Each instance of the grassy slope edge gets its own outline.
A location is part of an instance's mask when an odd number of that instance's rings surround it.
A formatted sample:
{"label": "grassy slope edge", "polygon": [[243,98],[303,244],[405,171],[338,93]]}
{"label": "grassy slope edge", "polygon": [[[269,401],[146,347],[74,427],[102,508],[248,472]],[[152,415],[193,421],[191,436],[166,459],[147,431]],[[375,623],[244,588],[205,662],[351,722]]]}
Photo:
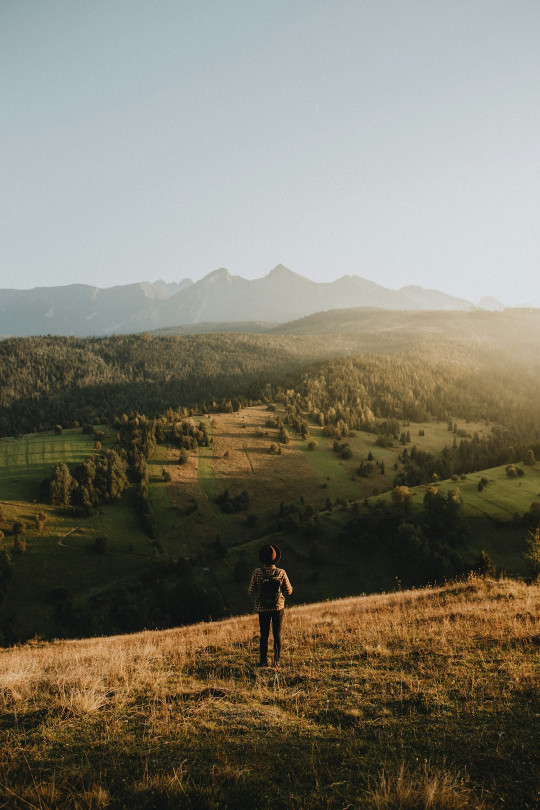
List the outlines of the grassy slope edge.
{"label": "grassy slope edge", "polygon": [[342,808],[346,807],[533,808],[538,800],[539,705],[537,701],[540,586],[508,580],[472,579],[435,588],[362,597],[291,608],[286,615],[284,665],[281,670],[257,670],[257,619],[249,616],[166,631],[14,648],[0,653],[1,716],[0,795],[3,807],[174,808]]}

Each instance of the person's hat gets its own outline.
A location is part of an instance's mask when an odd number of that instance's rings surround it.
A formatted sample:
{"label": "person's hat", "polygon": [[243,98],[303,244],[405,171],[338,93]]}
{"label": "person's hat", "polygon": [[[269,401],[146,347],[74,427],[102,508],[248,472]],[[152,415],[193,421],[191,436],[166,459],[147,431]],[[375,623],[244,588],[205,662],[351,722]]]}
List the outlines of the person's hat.
{"label": "person's hat", "polygon": [[259,554],[259,559],[263,564],[268,565],[276,564],[280,561],[281,557],[281,551],[278,546],[274,545],[265,545],[260,549]]}

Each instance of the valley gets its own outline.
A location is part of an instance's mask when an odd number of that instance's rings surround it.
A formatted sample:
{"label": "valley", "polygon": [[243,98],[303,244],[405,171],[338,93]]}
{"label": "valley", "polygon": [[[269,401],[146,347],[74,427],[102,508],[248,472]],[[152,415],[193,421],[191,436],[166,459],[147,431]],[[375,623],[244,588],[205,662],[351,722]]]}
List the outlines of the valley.
{"label": "valley", "polygon": [[[531,810],[537,804],[537,708],[538,584],[527,551],[540,523],[540,374],[533,313],[389,313],[359,311],[322,313],[272,333],[143,334],[94,339],[50,337],[0,341],[0,666],[1,800],[13,808],[245,807],[330,808],[432,807]],[[287,603],[282,669],[257,670],[257,622],[247,588],[262,543],[278,544],[294,590]]]}
{"label": "valley", "polygon": [[[397,583],[415,582],[387,541],[372,545],[356,539],[364,530],[350,525],[365,508],[392,507],[393,480],[404,468],[403,451],[415,445],[436,456],[451,444],[454,434],[446,424],[434,421],[403,425],[410,440],[380,447],[380,433],[353,430],[347,438],[348,458],[342,458],[320,424],[310,421],[308,438],[291,431],[287,443],[280,443],[278,425],[288,418],[284,406],[262,405],[186,420],[194,428],[204,420],[209,442],[185,453],[185,463],[180,463],[181,449],[173,444],[157,444],[147,462],[148,495],[155,524],[155,537],[148,537],[137,513],[136,485],[131,483],[119,502],[99,504],[88,516],[77,514],[69,507],[55,507],[39,501],[39,484],[56,462],[77,463],[94,450],[94,439],[79,429],[0,440],[3,546],[8,550],[10,527],[19,521],[25,525],[25,553],[11,553],[10,577],[3,614],[6,639],[36,635],[79,635],[107,628],[106,614],[98,621],[97,604],[137,599],[156,584],[170,596],[146,612],[134,608],[125,629],[141,624],[170,622],[163,607],[174,596],[177,565],[187,560],[193,587],[213,592],[215,616],[250,611],[246,580],[257,563],[257,548],[264,542],[278,543],[283,550],[291,577],[297,582],[293,603],[395,589]],[[445,494],[459,486],[461,513],[471,529],[460,543],[460,572],[472,567],[483,549],[498,569],[512,576],[526,576],[524,554],[526,532],[521,517],[540,496],[540,470],[519,465],[525,474],[510,479],[502,466],[436,482],[437,491]],[[454,428],[471,437],[488,438],[494,427],[488,423],[464,423]],[[410,513],[422,517],[422,501],[430,484],[410,488]],[[98,427],[103,448],[115,444],[114,428]],[[41,528],[34,526],[38,513],[46,517]],[[153,569],[156,578],[141,584]],[[479,480],[490,481],[479,493]]]}

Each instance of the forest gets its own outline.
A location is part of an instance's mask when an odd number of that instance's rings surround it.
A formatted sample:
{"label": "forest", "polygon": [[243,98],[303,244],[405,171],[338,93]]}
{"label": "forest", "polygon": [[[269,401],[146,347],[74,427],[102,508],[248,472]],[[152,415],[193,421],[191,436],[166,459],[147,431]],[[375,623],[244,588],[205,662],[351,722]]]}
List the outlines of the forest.
{"label": "forest", "polygon": [[[235,591],[247,575],[250,543],[272,535],[293,549],[312,598],[325,598],[316,569],[336,544],[347,551],[350,572],[362,561],[373,566],[388,565],[405,584],[420,585],[465,574],[473,565],[490,570],[491,560],[471,557],[471,520],[464,516],[459,488],[463,478],[478,473],[478,490],[493,491],[492,477],[481,472],[502,466],[508,481],[535,469],[540,455],[540,367],[522,330],[492,345],[472,340],[470,327],[461,336],[453,318],[437,336],[407,326],[408,341],[397,340],[394,317],[363,313],[373,328],[348,337],[332,333],[299,335],[257,334],[135,335],[98,338],[35,337],[0,340],[0,436],[16,438],[49,433],[88,437],[88,452],[75,463],[55,458],[48,474],[32,489],[33,520],[18,518],[15,504],[6,500],[0,528],[6,535],[0,563],[0,588],[6,595],[12,571],[24,571],[25,535],[40,542],[58,519],[78,530],[85,519],[91,528],[117,502],[134,518],[133,540],[125,540],[130,572],[118,586],[122,558],[118,544],[128,528],[112,533],[89,529],[90,568],[95,568],[93,586],[84,597],[73,587],[39,585],[35,609],[48,611],[55,635],[87,635],[185,623],[235,612]],[[176,469],[191,467],[206,447],[214,469],[220,456],[213,450],[212,415],[246,413],[255,407],[264,415],[253,434],[271,456],[287,459],[287,447],[306,448],[316,460],[328,445],[336,462],[320,461],[318,490],[303,491],[300,471],[286,500],[268,482],[264,510],[255,490],[240,477],[205,482],[213,511],[209,525],[196,500],[177,507],[172,534],[163,526],[170,507],[157,492],[169,481],[172,467],[155,461],[174,457]],[[501,530],[513,538],[534,528],[539,513],[531,499],[516,506]],[[26,637],[27,629],[18,626],[6,602],[2,632],[7,643]],[[335,570],[335,594],[355,592],[345,570]],[[173,538],[193,533],[203,541],[187,555]],[[422,441],[429,425],[442,425],[443,442]],[[338,493],[347,463],[348,492],[359,491],[355,499]],[[223,575],[208,575],[223,554],[229,554]],[[384,320],[378,352],[367,350]],[[388,588],[388,579],[373,577],[367,587]],[[358,455],[359,437],[365,435],[371,451]],[[393,494],[389,501],[365,497],[385,492]],[[425,487],[416,503],[408,488]],[[438,491],[437,481],[452,481],[451,489]],[[337,315],[328,314],[325,319],[335,328]],[[14,536],[11,562],[6,540]],[[100,586],[98,569],[107,572]],[[425,314],[424,328],[433,325]]]}
{"label": "forest", "polygon": [[155,416],[170,407],[185,406],[193,410],[228,407],[236,399],[259,399],[268,382],[315,358],[328,356],[332,351],[323,339],[274,337],[230,333],[164,337],[147,334],[98,338],[72,338],[58,337],[12,338],[0,342],[0,436],[49,429],[58,423],[68,426],[75,422],[104,423],[122,413],[135,411]]}
{"label": "forest", "polygon": [[[300,395],[303,411],[321,411],[328,422],[343,422],[351,428],[378,419],[464,418],[493,420],[511,432],[513,440],[531,441],[536,431],[535,403],[540,395],[540,354],[535,350],[537,332],[527,316],[520,318],[514,313],[432,313],[407,314],[406,320],[395,322],[405,314],[367,310],[354,320],[356,333],[325,333],[324,324],[333,329],[350,324],[351,314],[346,310],[303,319],[302,334],[272,334],[222,333],[183,335],[142,334],[101,338],[32,337],[0,340],[0,437],[50,429],[57,425],[106,423],[123,413],[140,412],[153,419],[169,408],[189,408],[193,413],[219,411],[251,402],[269,401],[291,389]],[[309,334],[309,328],[321,330],[319,334]]]}

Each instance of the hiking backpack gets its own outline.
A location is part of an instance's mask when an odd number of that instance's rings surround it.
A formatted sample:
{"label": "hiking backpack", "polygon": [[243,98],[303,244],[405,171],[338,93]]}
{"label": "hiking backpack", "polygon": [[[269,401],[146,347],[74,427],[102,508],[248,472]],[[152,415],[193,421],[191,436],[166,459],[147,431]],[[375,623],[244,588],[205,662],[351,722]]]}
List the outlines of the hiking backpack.
{"label": "hiking backpack", "polygon": [[266,609],[276,610],[281,592],[281,584],[278,578],[279,572],[277,571],[270,573],[267,572],[262,568],[263,577],[260,588],[260,594],[261,606]]}

